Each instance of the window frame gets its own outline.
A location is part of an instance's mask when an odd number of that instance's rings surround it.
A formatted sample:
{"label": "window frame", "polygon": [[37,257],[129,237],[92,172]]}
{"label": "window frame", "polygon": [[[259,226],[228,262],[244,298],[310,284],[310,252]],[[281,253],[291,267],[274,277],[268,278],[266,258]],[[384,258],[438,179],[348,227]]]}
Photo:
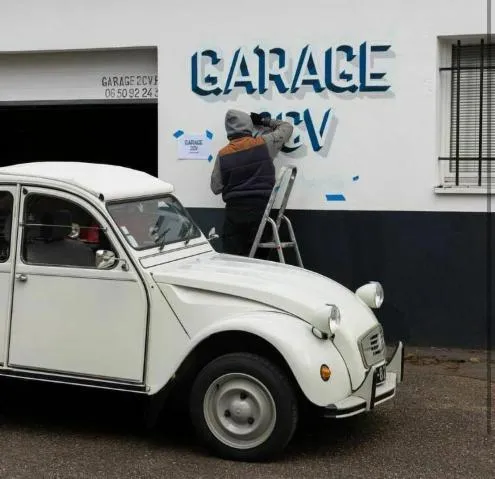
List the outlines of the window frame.
{"label": "window frame", "polygon": [[100,225],[99,231],[106,235],[107,240],[112,247],[112,250],[115,254],[117,259],[122,258],[118,248],[115,247],[116,241],[112,239],[108,233],[110,230],[102,221],[95,217],[95,214],[75,196],[68,192],[55,190],[48,187],[38,186],[31,185],[21,187],[28,190],[26,194],[23,194],[20,207],[18,229],[19,229],[18,240],[18,253],[17,258],[23,265],[31,267],[75,269],[83,271],[110,271],[117,268],[119,261],[116,261],[112,267],[103,270],[96,267],[88,267],[76,265],[53,264],[39,263],[31,263],[26,260],[23,253],[26,230],[26,226],[33,226],[25,223],[26,213],[26,206],[29,197],[34,195],[47,197],[73,204],[81,209],[96,222]]}
{"label": "window frame", "polygon": [[8,239],[8,256],[3,261],[0,257],[0,264],[4,264],[9,263],[14,255],[12,254],[13,248],[12,249],[13,241],[13,234],[15,226],[14,225],[14,218],[16,214],[16,196],[12,190],[12,186],[8,185],[0,185],[0,194],[3,193],[10,195],[12,202],[11,207],[10,230],[10,236]]}
{"label": "window frame", "polygon": [[[495,185],[495,156],[492,152],[490,161],[483,160],[480,177],[479,171],[462,171],[464,161],[460,155],[458,174],[452,167],[456,161],[455,152],[451,152],[452,123],[455,113],[452,108],[454,97],[453,88],[456,88],[454,73],[457,67],[453,54],[455,47],[476,47],[485,49],[483,71],[488,73],[487,62],[490,54],[486,53],[488,46],[483,36],[477,36],[461,40],[457,39],[440,39],[438,57],[438,99],[437,103],[438,113],[437,132],[439,136],[437,140],[438,158],[438,173],[440,177],[440,185],[435,188],[436,193],[463,193],[482,194],[486,193],[489,187]],[[493,60],[489,64],[493,73],[484,75],[484,81],[488,77],[494,83],[495,79],[488,75],[495,75],[495,66],[493,62],[495,42],[491,42],[490,46]],[[490,186],[487,180],[487,163],[492,165],[490,176]],[[486,132],[486,118],[483,118],[482,132]],[[465,160],[468,165],[472,162],[479,160],[470,158]],[[475,70],[477,74],[481,74],[481,65]],[[483,106],[482,114],[486,114],[486,102]],[[476,92],[478,96],[482,93],[479,87]],[[479,123],[477,123],[476,130],[479,135]],[[460,128],[460,137],[462,141],[462,128]],[[492,123],[491,130],[495,128],[495,123]],[[493,152],[493,143],[489,150]],[[483,95],[484,103],[487,95]],[[484,82],[483,89],[487,88]],[[491,136],[495,141],[495,135]]]}

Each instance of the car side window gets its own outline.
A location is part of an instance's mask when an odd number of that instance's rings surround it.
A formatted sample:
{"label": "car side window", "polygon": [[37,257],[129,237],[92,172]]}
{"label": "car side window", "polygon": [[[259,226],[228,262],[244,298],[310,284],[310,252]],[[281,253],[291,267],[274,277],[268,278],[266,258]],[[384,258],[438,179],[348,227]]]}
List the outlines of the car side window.
{"label": "car side window", "polygon": [[13,196],[10,192],[0,191],[0,262],[5,262],[10,258],[11,242],[11,232],[13,208],[14,201]]}
{"label": "car side window", "polygon": [[24,230],[22,242],[22,259],[28,264],[32,264],[52,266],[68,266],[84,268],[96,268],[96,251],[101,250],[108,250],[116,253],[101,226],[87,211],[71,201],[53,196],[36,194],[31,194],[26,197],[24,211]]}

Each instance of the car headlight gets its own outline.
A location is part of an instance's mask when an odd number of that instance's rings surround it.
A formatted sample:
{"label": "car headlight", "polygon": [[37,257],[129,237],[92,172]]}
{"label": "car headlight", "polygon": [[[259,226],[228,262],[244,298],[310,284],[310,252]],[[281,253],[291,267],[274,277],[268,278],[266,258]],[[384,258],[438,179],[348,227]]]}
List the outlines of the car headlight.
{"label": "car headlight", "polygon": [[313,330],[313,334],[322,339],[323,339],[329,336],[333,336],[339,327],[341,319],[340,312],[339,308],[336,305],[328,304],[320,310],[316,315],[313,322],[314,327]]}
{"label": "car headlight", "polygon": [[384,290],[379,282],[372,281],[365,285],[357,289],[355,293],[363,302],[371,308],[375,309],[380,308],[384,300]]}

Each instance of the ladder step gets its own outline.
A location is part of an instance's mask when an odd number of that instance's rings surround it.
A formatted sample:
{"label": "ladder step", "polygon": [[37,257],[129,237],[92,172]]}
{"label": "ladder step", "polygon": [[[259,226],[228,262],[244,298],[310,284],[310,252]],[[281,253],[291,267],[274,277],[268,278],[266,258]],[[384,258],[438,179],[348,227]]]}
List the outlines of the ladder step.
{"label": "ladder step", "polygon": [[[277,248],[278,246],[276,242],[268,242],[264,243],[259,243],[258,248]],[[281,242],[280,245],[280,247],[285,248],[289,247],[293,247],[295,246],[295,242]]]}
{"label": "ladder step", "polygon": [[[298,264],[302,269],[303,266],[296,238],[290,221],[284,214],[298,169],[294,166],[282,167],[270,196],[248,257],[255,257],[256,251],[260,248],[276,250],[281,263],[285,263],[283,248],[294,248]],[[286,223],[291,241],[281,242],[279,229],[283,220]],[[276,220],[270,217],[270,213],[274,207],[278,196],[283,190],[283,196],[280,204]],[[273,236],[271,241],[260,243],[266,226],[271,226]],[[289,174],[287,184],[283,181],[287,179],[287,173]]]}

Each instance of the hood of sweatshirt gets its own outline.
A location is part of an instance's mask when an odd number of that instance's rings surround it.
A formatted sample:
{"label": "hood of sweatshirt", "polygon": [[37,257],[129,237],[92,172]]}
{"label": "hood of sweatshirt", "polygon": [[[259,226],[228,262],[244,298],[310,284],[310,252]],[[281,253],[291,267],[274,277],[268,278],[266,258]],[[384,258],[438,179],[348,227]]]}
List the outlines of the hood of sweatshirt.
{"label": "hood of sweatshirt", "polygon": [[247,113],[233,109],[229,109],[226,114],[225,121],[225,126],[228,139],[232,139],[236,137],[247,136],[252,136],[254,127],[251,118]]}

